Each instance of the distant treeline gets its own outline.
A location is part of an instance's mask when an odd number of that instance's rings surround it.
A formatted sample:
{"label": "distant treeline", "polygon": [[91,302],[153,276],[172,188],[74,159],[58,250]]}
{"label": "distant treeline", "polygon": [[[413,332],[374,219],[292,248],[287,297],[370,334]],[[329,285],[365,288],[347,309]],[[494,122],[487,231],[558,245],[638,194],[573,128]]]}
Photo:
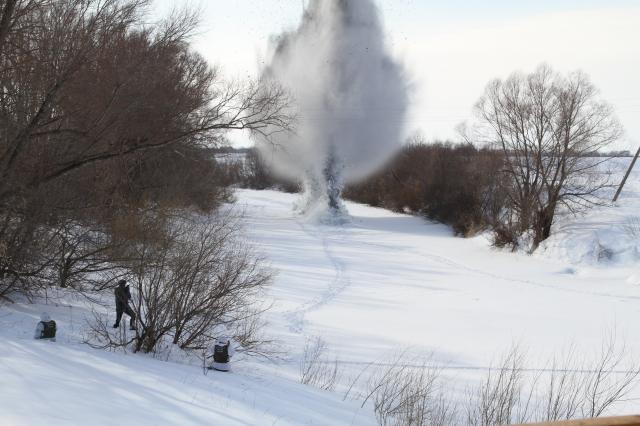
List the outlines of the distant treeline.
{"label": "distant treeline", "polygon": [[[514,238],[504,227],[502,219],[509,206],[508,179],[504,172],[505,153],[495,148],[478,148],[470,144],[447,142],[427,142],[418,137],[408,142],[385,167],[372,176],[358,183],[348,185],[343,194],[345,199],[398,212],[419,215],[451,226],[456,234],[463,236],[472,236],[478,232],[490,229],[495,230],[495,243],[502,246],[515,243]],[[270,171],[254,149],[228,152],[245,152],[243,157],[226,165],[226,180],[244,188],[257,189],[275,189],[287,192],[297,192],[301,190],[300,184],[279,178]],[[584,155],[585,158],[602,158],[607,159],[627,156],[627,150]]]}
{"label": "distant treeline", "polygon": [[427,144],[420,141],[414,141],[404,147],[398,155],[381,171],[363,182],[348,186],[344,193],[345,198],[351,200],[399,212],[423,215],[427,218],[451,225],[456,233],[465,236],[470,235],[494,223],[504,203],[503,196],[498,192],[502,155],[499,151],[487,149],[478,149],[470,145],[458,145],[450,143],[435,143]]}
{"label": "distant treeline", "polygon": [[[422,215],[431,219],[451,225],[458,234],[469,235],[489,225],[500,203],[492,199],[492,188],[495,188],[502,157],[498,151],[486,149],[477,149],[472,146],[437,142],[428,144],[421,141],[413,141],[403,147],[389,163],[376,174],[357,184],[348,185],[342,195],[346,199],[399,212]],[[272,174],[254,150],[249,150],[244,160],[228,164],[229,179],[236,182],[241,187],[255,189],[276,189],[288,192],[299,192],[300,184],[280,179]]]}
{"label": "distant treeline", "polygon": [[[515,73],[505,80],[491,80],[475,107],[476,120],[471,127],[462,127],[465,144],[438,143],[428,144],[419,138],[413,140],[380,172],[364,181],[346,188],[343,194],[345,198],[401,212],[416,214],[451,225],[458,235],[471,235],[482,229],[492,229],[496,245],[533,251],[551,235],[557,212],[574,212],[602,203],[602,191],[613,184],[603,164],[610,158],[631,155],[628,151],[607,151],[622,136],[622,128],[609,104],[601,99],[598,91],[583,72],[575,72],[563,75],[542,64],[531,74]],[[270,186],[275,182],[257,159],[248,161],[245,185],[256,188]]]}

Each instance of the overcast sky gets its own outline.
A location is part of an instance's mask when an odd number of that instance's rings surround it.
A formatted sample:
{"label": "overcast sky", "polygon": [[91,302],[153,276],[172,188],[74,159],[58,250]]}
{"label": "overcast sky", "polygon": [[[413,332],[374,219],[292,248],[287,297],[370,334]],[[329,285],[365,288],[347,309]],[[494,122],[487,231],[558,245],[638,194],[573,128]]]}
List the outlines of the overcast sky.
{"label": "overcast sky", "polygon": [[[556,69],[563,72],[580,69],[589,74],[605,99],[612,103],[626,131],[625,138],[616,148],[636,149],[640,142],[640,1],[636,0],[447,0],[375,0],[381,11],[390,50],[408,69],[412,82],[412,108],[407,123],[407,133],[420,131],[430,139],[454,138],[456,125],[472,116],[472,108],[488,81],[497,77],[505,77],[515,70],[530,72],[541,62],[546,62]],[[304,0],[155,0],[153,15],[162,16],[174,7],[189,4],[202,10],[202,25],[194,46],[210,61],[221,66],[229,78],[256,76],[265,57],[270,37],[299,24]],[[244,135],[236,135],[233,139],[236,144],[250,144]]]}

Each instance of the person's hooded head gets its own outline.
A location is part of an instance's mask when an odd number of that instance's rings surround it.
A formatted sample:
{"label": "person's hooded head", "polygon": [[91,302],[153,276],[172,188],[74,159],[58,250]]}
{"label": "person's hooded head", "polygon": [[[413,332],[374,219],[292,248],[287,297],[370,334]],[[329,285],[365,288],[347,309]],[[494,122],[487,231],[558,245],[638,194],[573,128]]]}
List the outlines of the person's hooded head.
{"label": "person's hooded head", "polygon": [[118,282],[118,286],[122,289],[124,289],[127,283],[127,281],[125,280],[121,280]]}
{"label": "person's hooded head", "polygon": [[40,316],[41,321],[44,322],[49,322],[51,319],[50,315],[46,312],[42,312]]}

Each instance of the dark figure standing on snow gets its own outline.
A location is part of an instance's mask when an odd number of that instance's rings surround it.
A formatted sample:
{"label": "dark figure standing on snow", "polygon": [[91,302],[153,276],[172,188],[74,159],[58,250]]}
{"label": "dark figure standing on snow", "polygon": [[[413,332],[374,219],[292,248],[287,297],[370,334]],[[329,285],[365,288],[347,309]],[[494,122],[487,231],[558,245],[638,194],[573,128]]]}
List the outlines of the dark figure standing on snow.
{"label": "dark figure standing on snow", "polygon": [[130,289],[125,280],[120,280],[115,290],[116,316],[116,321],[113,328],[118,328],[123,313],[126,313],[130,318],[130,330],[136,330],[135,325],[136,315],[129,305],[129,301],[131,297]]}

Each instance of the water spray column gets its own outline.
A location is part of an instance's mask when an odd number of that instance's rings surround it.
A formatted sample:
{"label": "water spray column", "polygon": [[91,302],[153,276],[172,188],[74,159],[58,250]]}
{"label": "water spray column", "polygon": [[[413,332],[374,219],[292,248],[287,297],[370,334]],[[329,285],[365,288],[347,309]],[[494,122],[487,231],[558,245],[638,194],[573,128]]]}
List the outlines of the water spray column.
{"label": "water spray column", "polygon": [[271,57],[262,73],[264,82],[278,84],[289,92],[294,101],[291,106],[292,114],[300,117],[294,132],[274,131],[269,138],[258,138],[257,145],[272,170],[282,177],[303,182],[305,191],[298,205],[299,211],[313,217],[326,217],[331,221],[348,216],[341,197],[345,184],[359,181],[374,173],[388,161],[402,144],[408,99],[408,85],[403,67],[391,55],[387,48],[378,8],[373,0],[309,0],[298,29],[284,32],[274,40]]}
{"label": "water spray column", "polygon": [[344,211],[341,199],[342,192],[344,184],[343,177],[343,162],[340,160],[335,143],[331,143],[328,148],[323,175],[325,180],[326,186],[328,205],[331,214],[336,216],[341,214]]}

